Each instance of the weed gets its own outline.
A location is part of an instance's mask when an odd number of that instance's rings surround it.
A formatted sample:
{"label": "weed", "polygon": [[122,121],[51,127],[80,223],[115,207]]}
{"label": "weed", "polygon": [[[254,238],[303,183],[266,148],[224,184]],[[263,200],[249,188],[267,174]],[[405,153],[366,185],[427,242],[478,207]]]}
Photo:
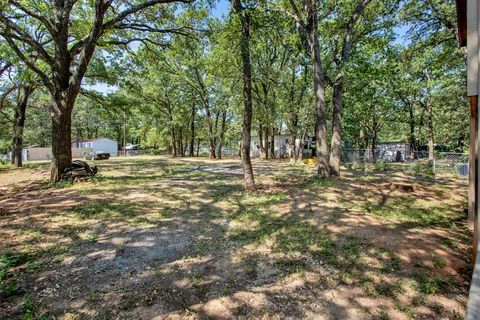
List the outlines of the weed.
{"label": "weed", "polygon": [[305,188],[320,187],[325,187],[325,188],[334,186],[335,185],[335,181],[334,179],[326,178],[320,179],[315,176],[314,176],[307,178],[301,185],[301,187]]}
{"label": "weed", "polygon": [[458,210],[456,211],[451,205],[432,206],[430,202],[415,198],[406,199],[396,198],[377,205],[369,201],[365,202],[363,209],[368,212],[391,221],[402,222],[422,223],[428,225],[446,225],[463,218]]}
{"label": "weed", "polygon": [[392,284],[383,280],[378,283],[374,285],[375,292],[380,296],[382,296],[392,298],[396,296],[401,290],[400,286],[397,284]]}
{"label": "weed", "polygon": [[343,283],[350,285],[351,284],[354,282],[353,275],[349,272],[343,272],[340,277]]}
{"label": "weed", "polygon": [[128,311],[132,310],[137,307],[137,299],[135,296],[131,295],[128,295],[123,297],[121,302],[119,306],[120,309],[124,311]]}
{"label": "weed", "polygon": [[304,271],[307,267],[307,265],[305,259],[299,258],[285,258],[287,259],[282,259],[274,263],[275,266],[280,269],[283,275],[288,275],[294,273],[298,273]]}
{"label": "weed", "polygon": [[447,246],[451,249],[456,250],[458,250],[458,244],[457,246],[456,242],[449,238],[442,238],[441,240],[442,244],[446,245]]}
{"label": "weed", "polygon": [[441,259],[441,258],[434,254],[432,254],[432,261],[435,268],[439,269],[444,268],[446,264],[444,260]]}
{"label": "weed", "polygon": [[417,275],[418,290],[421,292],[428,295],[429,294],[435,295],[448,286],[448,282],[444,280],[440,279],[431,279],[424,275]]}
{"label": "weed", "polygon": [[387,312],[384,310],[379,309],[378,311],[377,309],[378,319],[383,320],[387,320],[391,319]]}
{"label": "weed", "polygon": [[100,201],[92,201],[85,204],[82,204],[73,208],[73,212],[78,215],[80,219],[98,218],[119,217],[132,217],[136,214],[136,210],[135,205],[128,203],[115,203]]}
{"label": "weed", "polygon": [[21,290],[17,285],[16,283],[11,282],[6,285],[5,288],[3,288],[2,292],[1,292],[4,297],[7,298],[21,292]]}
{"label": "weed", "polygon": [[16,254],[12,252],[6,252],[4,253],[0,253],[0,283],[2,283],[6,279],[9,268],[18,266],[24,264],[29,259],[29,255],[28,254],[23,252],[21,253]]}
{"label": "weed", "polygon": [[384,171],[386,167],[385,161],[381,160],[377,160],[375,164],[375,170],[378,171]]}
{"label": "weed", "polygon": [[415,316],[413,309],[412,310],[411,305],[407,304],[403,304],[399,302],[398,301],[395,305],[395,308],[400,311],[404,313],[410,318],[414,318]]}
{"label": "weed", "polygon": [[427,299],[425,295],[423,294],[417,296],[412,299],[412,305],[415,306],[419,306],[426,305],[427,303]]}
{"label": "weed", "polygon": [[29,294],[28,294],[24,296],[23,311],[23,319],[26,320],[48,320],[48,317],[44,314],[38,314],[39,308],[37,304]]}

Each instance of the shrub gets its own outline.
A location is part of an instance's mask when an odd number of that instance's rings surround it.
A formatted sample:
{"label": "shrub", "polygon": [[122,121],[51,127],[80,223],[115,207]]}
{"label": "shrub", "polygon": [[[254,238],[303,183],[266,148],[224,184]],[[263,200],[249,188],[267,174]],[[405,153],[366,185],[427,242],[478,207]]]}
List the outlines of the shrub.
{"label": "shrub", "polygon": [[385,162],[382,160],[377,160],[375,164],[375,170],[380,171],[384,171],[386,166]]}

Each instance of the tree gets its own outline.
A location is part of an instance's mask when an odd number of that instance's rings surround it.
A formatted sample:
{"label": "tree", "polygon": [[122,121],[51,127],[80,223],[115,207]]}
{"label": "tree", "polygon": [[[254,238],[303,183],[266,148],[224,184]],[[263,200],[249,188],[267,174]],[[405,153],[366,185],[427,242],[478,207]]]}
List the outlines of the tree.
{"label": "tree", "polygon": [[[332,50],[333,60],[336,69],[335,73],[331,79],[333,88],[333,111],[332,132],[330,154],[329,164],[330,168],[330,174],[338,176],[340,172],[340,165],[342,144],[341,131],[341,117],[343,104],[344,84],[344,80],[346,72],[346,65],[349,61],[352,48],[355,40],[363,34],[364,35],[372,30],[363,30],[359,32],[357,25],[365,10],[372,0],[360,0],[355,3],[353,10],[348,13],[346,26],[339,37],[333,37],[334,41],[334,49]],[[342,20],[338,18],[337,20]]]}
{"label": "tree", "polygon": [[320,178],[328,177],[330,172],[329,167],[329,157],[327,141],[327,119],[325,89],[325,74],[322,62],[321,51],[318,28],[318,12],[320,3],[319,0],[310,0],[304,1],[303,7],[297,6],[296,0],[289,0],[290,6],[290,10],[287,11],[295,20],[298,32],[306,50],[310,55],[312,61],[313,77],[313,86],[315,94],[315,100],[316,108],[315,117],[316,121],[315,126],[316,150],[317,162],[317,176]]}
{"label": "tree", "polygon": [[[146,10],[156,5],[180,2],[187,3],[191,0],[156,0],[140,1],[133,5],[126,1],[118,1],[114,7],[113,0],[97,0],[92,4],[68,0],[27,2],[12,0],[0,4],[0,34],[16,55],[32,72],[36,73],[42,83],[50,93],[52,100],[52,148],[53,158],[51,168],[51,181],[58,181],[65,169],[70,166],[72,158],[71,151],[71,121],[72,111],[84,77],[96,48],[103,38],[109,35],[114,43],[127,43],[136,39],[127,33],[129,29],[132,33],[152,32],[171,32],[175,30],[161,28],[155,23],[149,22],[150,18],[156,18],[162,22],[162,11],[156,16],[154,12],[147,13]],[[128,39],[121,39],[126,35]]]}
{"label": "tree", "polygon": [[34,76],[20,64],[16,64],[14,68],[13,63],[8,62],[0,74],[0,79],[3,72],[8,72],[5,83],[9,83],[3,88],[3,92],[0,98],[0,111],[11,96],[16,92],[16,96],[14,100],[11,104],[15,106],[14,110],[12,137],[12,152],[11,163],[18,167],[22,167],[24,131],[27,107],[31,95],[39,85]]}
{"label": "tree", "polygon": [[251,133],[252,121],[252,81],[251,72],[250,49],[250,30],[251,16],[248,8],[244,7],[240,0],[232,0],[233,8],[239,17],[241,25],[241,30],[240,49],[242,61],[243,89],[243,100],[244,108],[241,145],[241,152],[242,166],[244,174],[244,186],[247,191],[251,191],[255,190],[255,185],[253,171],[250,156]]}

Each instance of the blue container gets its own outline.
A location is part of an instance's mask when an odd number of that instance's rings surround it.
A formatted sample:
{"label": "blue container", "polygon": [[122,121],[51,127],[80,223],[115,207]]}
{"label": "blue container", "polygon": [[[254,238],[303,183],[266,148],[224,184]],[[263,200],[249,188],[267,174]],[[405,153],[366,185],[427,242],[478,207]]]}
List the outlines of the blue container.
{"label": "blue container", "polygon": [[459,163],[456,165],[457,171],[457,175],[461,177],[468,177],[469,175],[469,167],[468,163]]}

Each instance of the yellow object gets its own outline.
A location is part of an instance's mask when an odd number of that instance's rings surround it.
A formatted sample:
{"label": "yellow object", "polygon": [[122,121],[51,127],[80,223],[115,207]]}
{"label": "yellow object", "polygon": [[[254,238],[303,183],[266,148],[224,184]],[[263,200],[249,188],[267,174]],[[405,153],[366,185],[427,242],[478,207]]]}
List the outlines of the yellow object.
{"label": "yellow object", "polygon": [[316,163],[316,159],[317,158],[314,157],[304,160],[304,163],[307,164],[314,164]]}

